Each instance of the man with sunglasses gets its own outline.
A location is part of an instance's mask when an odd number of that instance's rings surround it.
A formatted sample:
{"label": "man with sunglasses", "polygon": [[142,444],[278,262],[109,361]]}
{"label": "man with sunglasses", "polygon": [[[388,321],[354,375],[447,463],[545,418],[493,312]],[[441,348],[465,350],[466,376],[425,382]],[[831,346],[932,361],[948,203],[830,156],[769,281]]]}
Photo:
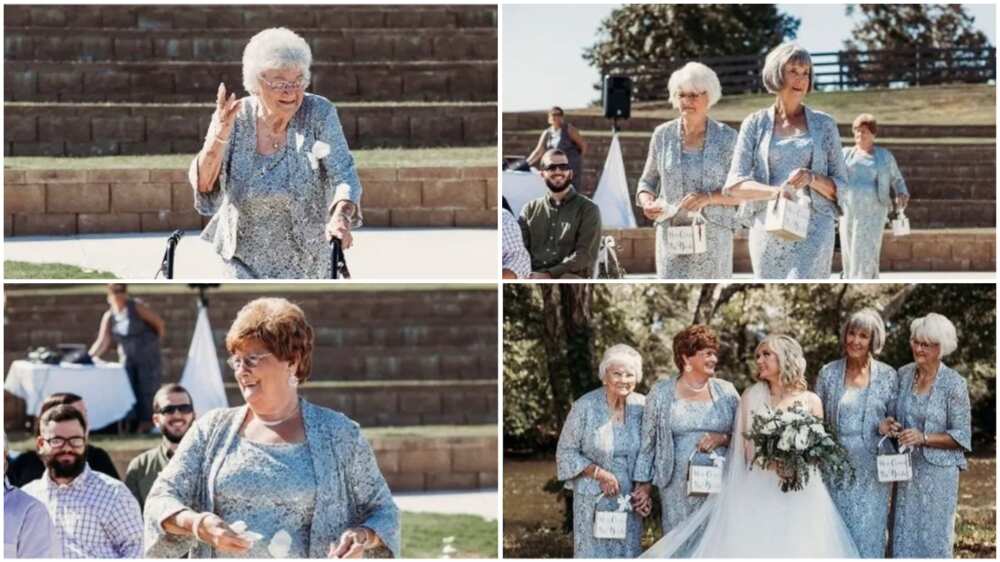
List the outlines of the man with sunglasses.
{"label": "man with sunglasses", "polygon": [[153,400],[153,423],[163,435],[160,444],[134,458],[128,466],[125,477],[125,484],[139,502],[140,507],[144,507],[146,499],[157,477],[173,456],[180,442],[194,423],[195,417],[192,398],[187,390],[179,384],[168,384],[160,387]]}
{"label": "man with sunglasses", "polygon": [[567,155],[560,150],[551,149],[542,156],[541,173],[550,193],[526,204],[521,213],[520,222],[524,243],[530,253],[532,269],[531,279],[591,278],[599,248],[602,226],[599,207],[588,198],[576,192],[572,183],[573,173]]}
{"label": "man with sunglasses", "polygon": [[49,512],[56,529],[55,534],[64,558],[137,558],[142,556],[143,537],[142,517],[139,505],[123,483],[106,475],[90,470],[84,454],[87,443],[87,423],[82,414],[72,406],[60,405],[42,414],[37,445],[48,470],[42,477],[26,485],[22,490],[41,502]]}

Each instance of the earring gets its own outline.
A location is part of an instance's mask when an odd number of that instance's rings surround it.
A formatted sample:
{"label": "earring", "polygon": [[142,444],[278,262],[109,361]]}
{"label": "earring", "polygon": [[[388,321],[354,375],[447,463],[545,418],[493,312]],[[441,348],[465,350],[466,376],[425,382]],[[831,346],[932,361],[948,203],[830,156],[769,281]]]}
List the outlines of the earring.
{"label": "earring", "polygon": [[692,372],[693,369],[691,365],[690,364],[686,364],[684,369],[685,373],[689,373]]}
{"label": "earring", "polygon": [[294,388],[299,385],[299,381],[292,371],[289,371],[289,375],[287,381],[288,386]]}

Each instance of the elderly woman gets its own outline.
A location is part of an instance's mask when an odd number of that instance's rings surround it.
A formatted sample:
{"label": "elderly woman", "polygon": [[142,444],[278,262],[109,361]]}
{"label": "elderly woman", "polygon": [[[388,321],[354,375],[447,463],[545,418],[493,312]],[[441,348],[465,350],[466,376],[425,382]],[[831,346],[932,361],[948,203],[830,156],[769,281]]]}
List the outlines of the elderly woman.
{"label": "elderly woman", "polygon": [[330,275],[330,252],[326,241],[333,237],[341,239],[345,249],[352,244],[350,227],[360,225],[361,186],[334,105],[325,98],[305,93],[310,80],[311,51],[304,39],[286,28],[275,28],[262,31],[249,40],[243,54],[243,82],[250,96],[237,101],[234,93],[227,98],[225,85],[220,84],[216,108],[203,148],[191,164],[188,177],[195,191],[195,208],[201,215],[213,216],[201,237],[212,242],[223,260],[226,276],[238,278],[324,278]]}
{"label": "elderly woman", "polygon": [[[837,215],[837,193],[846,186],[847,176],[837,124],[830,116],[802,104],[813,82],[813,70],[809,53],[797,44],[786,43],[774,48],[766,57],[762,77],[765,88],[776,96],[774,105],[751,114],[742,123],[725,189],[732,196],[747,202],[739,214],[742,220],[750,220],[749,246],[754,276],[763,279],[827,279],[831,273]],[[794,199],[793,193],[809,198],[810,214],[806,238],[798,241],[786,240],[766,231],[766,201],[783,196]]]}
{"label": "elderly woman", "polygon": [[578,129],[564,120],[564,111],[559,106],[553,106],[548,113],[548,121],[549,127],[543,131],[535,148],[527,159],[528,164],[535,165],[539,163],[546,152],[551,149],[557,149],[562,151],[566,154],[573,172],[573,181],[578,190],[583,189],[583,157],[587,150],[587,145]]}
{"label": "elderly woman", "polygon": [[913,468],[912,480],[897,483],[892,552],[896,558],[951,558],[953,553],[954,531],[954,517],[958,503],[959,472],[967,468],[964,452],[971,452],[971,416],[970,399],[966,382],[960,374],[942,363],[942,359],[958,347],[955,326],[943,315],[931,313],[913,321],[910,327],[910,341],[914,362],[899,368],[899,387],[895,417],[886,417],[886,426],[898,440],[900,446],[916,450],[911,456]]}
{"label": "elderly woman", "polygon": [[161,384],[162,362],[160,342],[165,333],[165,324],[162,318],[141,300],[130,297],[126,284],[112,283],[107,286],[107,301],[110,307],[101,318],[97,338],[89,350],[89,354],[96,359],[117,343],[118,353],[127,373],[136,401],[133,411],[137,433],[146,433],[153,428],[153,398]]}
{"label": "elderly woman", "polygon": [[649,392],[643,418],[641,447],[634,474],[634,480],[640,482],[635,493],[640,503],[649,495],[651,482],[660,489],[662,528],[664,533],[677,527],[685,518],[702,504],[706,496],[687,494],[688,463],[713,465],[713,457],[725,458],[739,401],[739,395],[732,383],[714,376],[718,360],[719,342],[715,332],[705,325],[692,325],[675,335],[673,342],[674,361],[680,373],[677,377],[658,381]]}
{"label": "elderly woman", "polygon": [[897,209],[904,209],[909,199],[909,193],[892,153],[887,149],[875,146],[877,123],[873,116],[867,113],[857,116],[852,125],[855,146],[842,149],[848,173],[848,182],[846,188],[838,194],[838,203],[843,214],[839,225],[843,266],[843,277],[849,279],[878,279],[881,243],[887,216],[891,204]]}
{"label": "elderly woman", "polygon": [[852,314],[842,328],[840,338],[843,357],[826,365],[819,371],[815,392],[823,402],[823,409],[835,430],[841,444],[846,448],[857,477],[853,483],[831,484],[830,493],[863,558],[885,558],[891,484],[879,482],[876,459],[879,441],[889,430],[886,418],[894,415],[897,390],[897,374],[894,368],[874,358],[881,352],[885,339],[885,324],[877,311],[865,308]]}
{"label": "elderly woman", "polygon": [[[621,539],[597,538],[593,535],[597,511],[617,511],[622,506],[621,499],[632,492],[632,475],[640,444],[640,433],[645,397],[633,391],[642,378],[642,360],[637,350],[619,343],[606,351],[599,367],[599,376],[603,386],[584,395],[574,403],[560,435],[556,452],[557,476],[573,493],[574,556],[578,558],[636,558],[640,552],[641,518],[635,509],[628,512],[626,537]],[[633,508],[647,508],[633,504]]]}
{"label": "elderly woman", "polygon": [[[690,62],[670,76],[668,83],[669,99],[681,116],[657,127],[652,135],[645,167],[637,188],[636,201],[646,217],[657,222],[656,265],[658,277],[676,279],[719,279],[732,277],[733,263],[733,238],[736,199],[724,196],[722,192],[736,139],[736,131],[708,117],[708,111],[721,97],[721,87],[716,73],[702,63]],[[699,254],[671,255],[667,252],[668,220],[675,212],[685,216],[700,212],[706,220],[707,251]]]}
{"label": "elderly woman", "polygon": [[276,558],[360,557],[365,551],[385,545],[398,558],[400,546],[399,513],[369,445],[355,422],[336,411],[317,406],[300,398],[298,388],[308,377],[312,367],[313,331],[300,308],[281,298],[260,298],[241,308],[226,337],[229,359],[246,406],[213,410],[197,421],[151,489],[145,505],[145,545],[147,558],[176,558],[188,553],[191,558],[227,557]]}

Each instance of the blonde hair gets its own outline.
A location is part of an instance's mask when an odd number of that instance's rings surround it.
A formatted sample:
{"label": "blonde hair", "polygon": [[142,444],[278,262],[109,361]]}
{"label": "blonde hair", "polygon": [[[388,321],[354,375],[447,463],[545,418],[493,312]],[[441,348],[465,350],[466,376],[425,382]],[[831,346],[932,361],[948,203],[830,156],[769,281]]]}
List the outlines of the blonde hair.
{"label": "blonde hair", "polygon": [[808,387],[805,377],[806,363],[801,345],[796,340],[789,336],[781,334],[773,334],[766,337],[758,344],[755,353],[765,346],[775,355],[778,361],[779,373],[779,380],[785,388],[793,388],[805,391]]}
{"label": "blonde hair", "polygon": [[245,305],[238,313],[226,336],[226,348],[231,353],[235,353],[247,340],[256,339],[262,342],[269,352],[282,361],[297,362],[296,376],[300,382],[305,382],[310,375],[314,340],[314,333],[301,308],[287,300],[282,298],[258,298]]}

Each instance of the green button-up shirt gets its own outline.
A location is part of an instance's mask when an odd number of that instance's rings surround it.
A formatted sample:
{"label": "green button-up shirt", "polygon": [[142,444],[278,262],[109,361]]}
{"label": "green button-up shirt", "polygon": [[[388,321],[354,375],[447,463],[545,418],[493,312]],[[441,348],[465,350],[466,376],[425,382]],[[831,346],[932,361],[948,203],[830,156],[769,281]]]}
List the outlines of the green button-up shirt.
{"label": "green button-up shirt", "polygon": [[557,202],[548,195],[532,200],[523,207],[519,221],[525,245],[531,255],[532,271],[550,273],[555,279],[569,273],[586,278],[591,277],[599,249],[602,225],[599,207],[587,197],[577,193],[571,186],[562,201]]}
{"label": "green button-up shirt", "polygon": [[133,459],[128,466],[124,481],[126,485],[139,502],[140,508],[144,508],[145,501],[151,489],[159,474],[168,463],[173,454],[167,448],[165,443],[161,439],[161,445],[148,450]]}

